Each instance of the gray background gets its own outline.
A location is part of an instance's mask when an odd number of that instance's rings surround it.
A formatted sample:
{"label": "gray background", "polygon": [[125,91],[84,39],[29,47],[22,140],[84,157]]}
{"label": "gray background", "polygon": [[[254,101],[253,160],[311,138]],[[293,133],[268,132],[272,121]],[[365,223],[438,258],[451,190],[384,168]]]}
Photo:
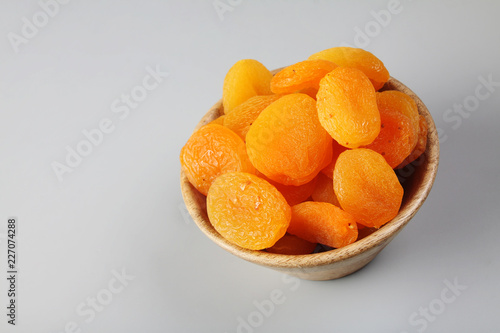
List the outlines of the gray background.
{"label": "gray background", "polygon": [[[0,1],[0,299],[1,332],[299,332],[325,330],[331,332],[496,332],[500,297],[499,186],[498,163],[500,83],[499,1],[303,1],[248,1],[244,0],[196,1],[73,1],[55,6],[53,1]],[[380,57],[391,73],[419,95],[433,115],[441,137],[441,166],[432,192],[415,218],[369,266],[351,276],[328,282],[299,281],[236,258],[213,244],[186,214],[179,187],[179,151],[202,115],[220,98],[224,74],[236,60],[255,58],[271,69],[297,62],[320,50],[346,44],[362,47]],[[18,326],[6,324],[6,226],[10,215],[19,218],[18,236]],[[93,150],[59,180],[53,168],[54,162],[64,164],[69,149],[77,148]],[[149,69],[169,73],[145,97],[138,94]],[[85,148],[83,131],[91,131],[107,120],[113,132],[94,137],[98,144]],[[134,91],[142,99],[126,116],[122,96]],[[39,27],[26,27],[36,19]]]}

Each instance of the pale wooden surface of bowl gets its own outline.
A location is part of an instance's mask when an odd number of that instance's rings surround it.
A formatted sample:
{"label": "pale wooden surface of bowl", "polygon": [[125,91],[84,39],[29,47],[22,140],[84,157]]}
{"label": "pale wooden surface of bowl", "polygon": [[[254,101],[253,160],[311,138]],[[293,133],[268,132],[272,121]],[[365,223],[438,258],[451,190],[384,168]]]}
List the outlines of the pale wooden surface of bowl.
{"label": "pale wooden surface of bowl", "polygon": [[[403,183],[405,192],[400,210],[397,216],[378,230],[364,238],[342,248],[324,252],[305,255],[284,255],[244,249],[227,241],[213,228],[207,216],[205,196],[200,193],[191,185],[182,171],[180,177],[182,194],[187,208],[194,221],[203,232],[218,245],[233,254],[248,261],[264,266],[301,278],[311,280],[329,280],[339,278],[357,271],[366,265],[394,238],[416,213],[427,197],[431,189],[437,172],[439,157],[439,144],[437,131],[431,115],[424,104],[410,89],[394,78],[390,78],[381,90],[397,90],[407,93],[416,101],[419,113],[425,117],[428,125],[427,147],[425,153],[416,161],[405,169],[410,175]],[[224,114],[220,100],[209,110],[196,126],[195,130]]]}

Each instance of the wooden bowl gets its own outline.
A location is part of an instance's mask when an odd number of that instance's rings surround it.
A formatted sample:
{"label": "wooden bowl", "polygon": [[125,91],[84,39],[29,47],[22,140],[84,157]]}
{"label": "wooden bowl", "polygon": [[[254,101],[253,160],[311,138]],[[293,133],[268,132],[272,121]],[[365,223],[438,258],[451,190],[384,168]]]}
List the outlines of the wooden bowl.
{"label": "wooden bowl", "polygon": [[[345,247],[324,252],[304,255],[285,255],[245,249],[231,243],[224,238],[214,229],[207,216],[206,203],[206,197],[197,191],[190,183],[182,170],[180,178],[182,194],[188,210],[193,219],[200,229],[214,242],[229,252],[245,260],[304,279],[313,280],[329,280],[342,277],[357,271],[369,263],[407,224],[416,213],[427,197],[431,189],[437,172],[439,156],[439,144],[437,131],[430,113],[421,100],[408,87],[391,77],[381,90],[399,90],[411,96],[417,102],[419,113],[425,117],[428,125],[427,151],[419,158],[400,172],[404,177],[402,182],[405,192],[399,214],[392,220],[373,233]],[[224,114],[221,100],[208,111],[198,124],[195,130]]]}

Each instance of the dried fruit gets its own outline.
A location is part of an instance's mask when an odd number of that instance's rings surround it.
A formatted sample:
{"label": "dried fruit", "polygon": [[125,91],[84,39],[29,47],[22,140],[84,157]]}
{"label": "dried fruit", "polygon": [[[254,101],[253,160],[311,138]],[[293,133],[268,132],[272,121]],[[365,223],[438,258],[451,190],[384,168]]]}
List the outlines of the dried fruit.
{"label": "dried fruit", "polygon": [[[418,112],[418,108],[416,103],[410,96],[405,93],[399,91],[391,90],[381,92],[377,92],[376,96],[377,98],[377,105],[380,110],[389,110],[396,111],[408,117],[417,136],[419,132],[419,126],[420,116]],[[414,144],[416,146],[416,140]]]}
{"label": "dried fruit", "polygon": [[314,243],[315,242],[336,248],[343,247],[352,243],[357,239],[358,234],[356,222],[352,215],[329,203],[307,201],[292,207],[292,216],[288,230],[289,233]]}
{"label": "dried fruit", "polygon": [[416,144],[418,138],[416,134],[409,118],[401,113],[388,109],[380,108],[381,124],[381,129],[379,134],[373,142],[365,147],[381,154],[392,168],[394,168],[400,164],[412,151]]}
{"label": "dried fruit", "polygon": [[359,48],[345,47],[336,47],[327,49],[314,54],[309,57],[309,60],[320,59],[331,61],[339,66],[356,68],[362,71],[369,79],[376,90],[379,90],[388,80],[390,76],[383,62],[371,53],[365,50]]}
{"label": "dried fruit", "polygon": [[271,90],[276,94],[287,94],[297,92],[304,89],[319,89],[319,82],[326,74],[330,72],[338,66],[330,61],[318,59],[319,60],[308,60],[296,63],[283,69],[279,72],[275,74],[270,83]]}
{"label": "dried fruit", "polygon": [[317,108],[319,119],[322,125],[328,132],[340,145],[350,148],[356,148],[360,146],[370,144],[378,135],[380,131],[380,115],[377,105],[375,91],[365,74],[356,68],[338,67],[324,77],[320,82],[320,87],[317,96]]}
{"label": "dried fruit", "polygon": [[257,173],[258,176],[266,180],[274,186],[280,191],[287,201],[290,206],[303,202],[309,198],[313,192],[316,187],[317,179],[319,177],[316,177],[311,181],[301,185],[296,186],[292,185],[284,185],[274,181],[268,178],[265,175]]}
{"label": "dried fruit", "polygon": [[258,95],[267,95],[272,94],[270,87],[270,82],[272,78],[272,74],[266,67],[256,60],[250,59],[245,59],[237,62],[231,67],[225,77],[223,85],[223,95],[222,99],[224,111],[225,114],[229,114],[233,109],[251,97]]}
{"label": "dried fruit", "polygon": [[344,151],[349,149],[339,144],[334,140],[333,139],[332,146],[333,150],[332,151],[332,159],[330,163],[323,169],[320,171],[324,174],[330,178],[333,179],[333,172],[336,161],[339,155]]}
{"label": "dried fruit", "polygon": [[250,127],[264,109],[282,96],[278,95],[263,95],[261,96],[255,96],[250,98],[233,109],[231,113],[225,115],[224,125],[235,132],[237,134],[244,140],[246,139],[246,135]]}
{"label": "dried fruit", "polygon": [[271,247],[284,235],[289,225],[291,217],[291,210],[285,199],[277,189],[266,181],[252,174],[241,172],[230,172],[222,175],[216,179],[210,188],[207,197],[207,211],[210,222],[219,233],[230,242],[247,249],[260,250]]}
{"label": "dried fruit", "polygon": [[[333,180],[329,177],[322,173],[320,173],[317,178],[316,185],[311,195],[313,200],[317,202],[325,202],[330,203],[340,208],[340,204],[335,194],[333,186]],[[332,175],[333,178],[333,172]]]}
{"label": "dried fruit", "polygon": [[300,238],[300,237],[286,233],[282,238],[277,241],[274,245],[266,250],[267,252],[279,254],[294,255],[301,255],[308,254],[312,253],[315,249],[317,245],[316,243],[313,243]]}
{"label": "dried fruit", "polygon": [[225,115],[223,115],[211,121],[209,124],[218,124],[224,126],[224,123]]}
{"label": "dried fruit", "polygon": [[396,216],[401,205],[403,194],[403,189],[394,171],[380,154],[369,149],[359,148],[360,149],[347,150],[340,155],[335,166],[333,182],[335,192],[342,208],[346,211],[353,215],[357,222],[369,227],[374,227],[378,228],[392,219]]}
{"label": "dried fruit", "polygon": [[185,145],[181,150],[180,157],[181,166],[191,184],[199,191],[206,196],[213,181],[220,175],[227,172],[238,171],[255,173],[255,169],[251,163],[248,157],[245,144],[241,138],[226,127],[216,124],[208,124],[192,134]]}
{"label": "dried fruit", "polygon": [[424,116],[420,116],[419,121],[419,134],[416,146],[410,154],[401,164],[397,166],[397,169],[402,168],[411,163],[421,156],[425,152],[427,143],[428,125],[426,120]]}
{"label": "dried fruit", "polygon": [[268,178],[285,185],[301,185],[311,181],[331,160],[332,146],[332,139],[319,122],[316,109],[316,102],[310,97],[304,94],[290,94],[282,97],[264,109],[252,125],[246,136],[246,142],[248,155],[253,165]]}

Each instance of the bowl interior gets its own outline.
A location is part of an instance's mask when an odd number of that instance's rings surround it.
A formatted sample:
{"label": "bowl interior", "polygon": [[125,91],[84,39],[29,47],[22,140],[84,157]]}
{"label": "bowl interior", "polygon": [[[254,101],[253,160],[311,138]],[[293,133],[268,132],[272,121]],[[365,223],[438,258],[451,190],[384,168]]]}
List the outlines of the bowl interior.
{"label": "bowl interior", "polygon": [[[431,115],[421,100],[408,88],[394,78],[390,78],[381,90],[397,90],[407,93],[416,101],[420,114],[424,116],[428,125],[428,134],[426,151],[422,156],[411,164],[397,172],[405,192],[400,210],[397,216],[392,220],[373,233],[345,247],[324,252],[305,255],[285,255],[245,249],[231,243],[221,236],[213,227],[208,218],[206,208],[206,197],[197,191],[189,182],[181,170],[181,188],[186,206],[193,219],[201,230],[218,245],[233,254],[248,261],[302,277],[308,278],[307,270],[344,261],[353,265],[353,269],[360,265],[355,266],[357,258],[367,261],[361,267],[365,265],[379,252],[383,249],[410,220],[414,216],[425,200],[429,193],[435,178],[437,171],[439,156],[439,145],[437,132]],[[223,114],[222,102],[220,100],[209,110],[196,126],[195,130],[215,119]],[[347,268],[344,272],[337,275],[342,276],[352,273]],[[306,274],[294,274],[298,269]],[[363,259],[369,255],[369,259]],[[331,274],[327,276],[337,276]]]}

